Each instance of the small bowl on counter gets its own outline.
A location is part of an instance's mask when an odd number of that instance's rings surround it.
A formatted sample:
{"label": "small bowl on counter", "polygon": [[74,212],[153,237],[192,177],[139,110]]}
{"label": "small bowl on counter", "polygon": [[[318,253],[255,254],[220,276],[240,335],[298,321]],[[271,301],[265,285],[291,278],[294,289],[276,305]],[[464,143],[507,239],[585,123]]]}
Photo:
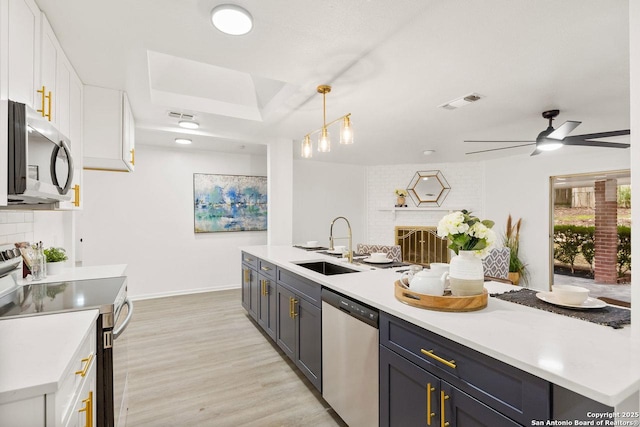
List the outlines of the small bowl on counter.
{"label": "small bowl on counter", "polygon": [[560,303],[576,305],[580,305],[584,303],[587,299],[589,295],[589,290],[586,288],[577,286],[569,285],[554,285],[552,288],[552,292],[557,299]]}

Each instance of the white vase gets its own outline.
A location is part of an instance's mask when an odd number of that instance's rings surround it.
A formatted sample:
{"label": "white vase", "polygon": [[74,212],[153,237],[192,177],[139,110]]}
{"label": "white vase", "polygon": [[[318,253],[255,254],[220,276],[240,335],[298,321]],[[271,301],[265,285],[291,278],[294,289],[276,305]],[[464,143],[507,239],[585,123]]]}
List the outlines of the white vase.
{"label": "white vase", "polygon": [[62,262],[47,262],[46,265],[46,271],[47,275],[53,276],[54,275],[58,275],[62,273],[64,268],[65,263],[64,261]]}
{"label": "white vase", "polygon": [[473,251],[464,251],[460,250],[458,256],[453,257],[450,262],[449,273],[450,287],[453,296],[463,296],[482,295],[484,286],[484,271],[482,262],[480,258],[476,257]]}

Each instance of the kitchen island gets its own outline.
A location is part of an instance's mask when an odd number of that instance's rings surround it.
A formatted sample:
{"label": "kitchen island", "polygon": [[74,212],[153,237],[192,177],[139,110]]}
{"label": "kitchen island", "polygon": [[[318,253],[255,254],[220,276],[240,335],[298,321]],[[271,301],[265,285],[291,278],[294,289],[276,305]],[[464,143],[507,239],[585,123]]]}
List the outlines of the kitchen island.
{"label": "kitchen island", "polygon": [[[365,265],[349,266],[362,272],[327,276],[297,265],[303,261],[325,260],[335,263],[341,263],[328,256],[287,246],[252,246],[240,248],[245,252],[304,278],[378,309],[383,312],[530,374],[561,388],[600,403],[617,411],[638,411],[640,382],[640,364],[638,360],[640,341],[632,336],[630,327],[616,329],[527,307],[490,297],[487,307],[477,312],[455,313],[432,311],[409,306],[397,300],[394,295],[394,283],[401,275],[394,269],[374,269]],[[485,284],[490,293],[509,291],[514,286],[492,282]]]}

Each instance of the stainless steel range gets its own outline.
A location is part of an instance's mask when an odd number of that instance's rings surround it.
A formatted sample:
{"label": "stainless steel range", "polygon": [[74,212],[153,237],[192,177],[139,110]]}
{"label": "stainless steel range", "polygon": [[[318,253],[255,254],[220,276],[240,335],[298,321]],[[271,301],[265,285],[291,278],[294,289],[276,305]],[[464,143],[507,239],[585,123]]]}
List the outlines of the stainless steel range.
{"label": "stainless steel range", "polygon": [[21,275],[22,264],[15,257],[0,248],[0,320],[24,316],[45,315],[70,311],[99,309],[100,313],[97,322],[97,423],[98,427],[123,427],[126,421],[127,401],[127,369],[126,338],[123,333],[133,314],[133,306],[127,295],[127,277],[119,277],[46,283],[33,282],[22,286],[18,285],[18,279]]}

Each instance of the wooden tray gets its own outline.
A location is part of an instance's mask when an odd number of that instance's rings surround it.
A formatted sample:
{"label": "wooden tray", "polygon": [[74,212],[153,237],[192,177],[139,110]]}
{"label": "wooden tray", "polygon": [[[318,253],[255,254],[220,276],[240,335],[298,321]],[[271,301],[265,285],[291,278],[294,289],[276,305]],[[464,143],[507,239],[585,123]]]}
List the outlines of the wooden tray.
{"label": "wooden tray", "polygon": [[480,310],[487,306],[488,296],[487,288],[483,288],[483,294],[471,296],[457,296],[447,295],[441,296],[421,294],[411,290],[399,280],[395,280],[395,297],[402,302],[416,307],[439,311],[460,312],[466,312]]}

